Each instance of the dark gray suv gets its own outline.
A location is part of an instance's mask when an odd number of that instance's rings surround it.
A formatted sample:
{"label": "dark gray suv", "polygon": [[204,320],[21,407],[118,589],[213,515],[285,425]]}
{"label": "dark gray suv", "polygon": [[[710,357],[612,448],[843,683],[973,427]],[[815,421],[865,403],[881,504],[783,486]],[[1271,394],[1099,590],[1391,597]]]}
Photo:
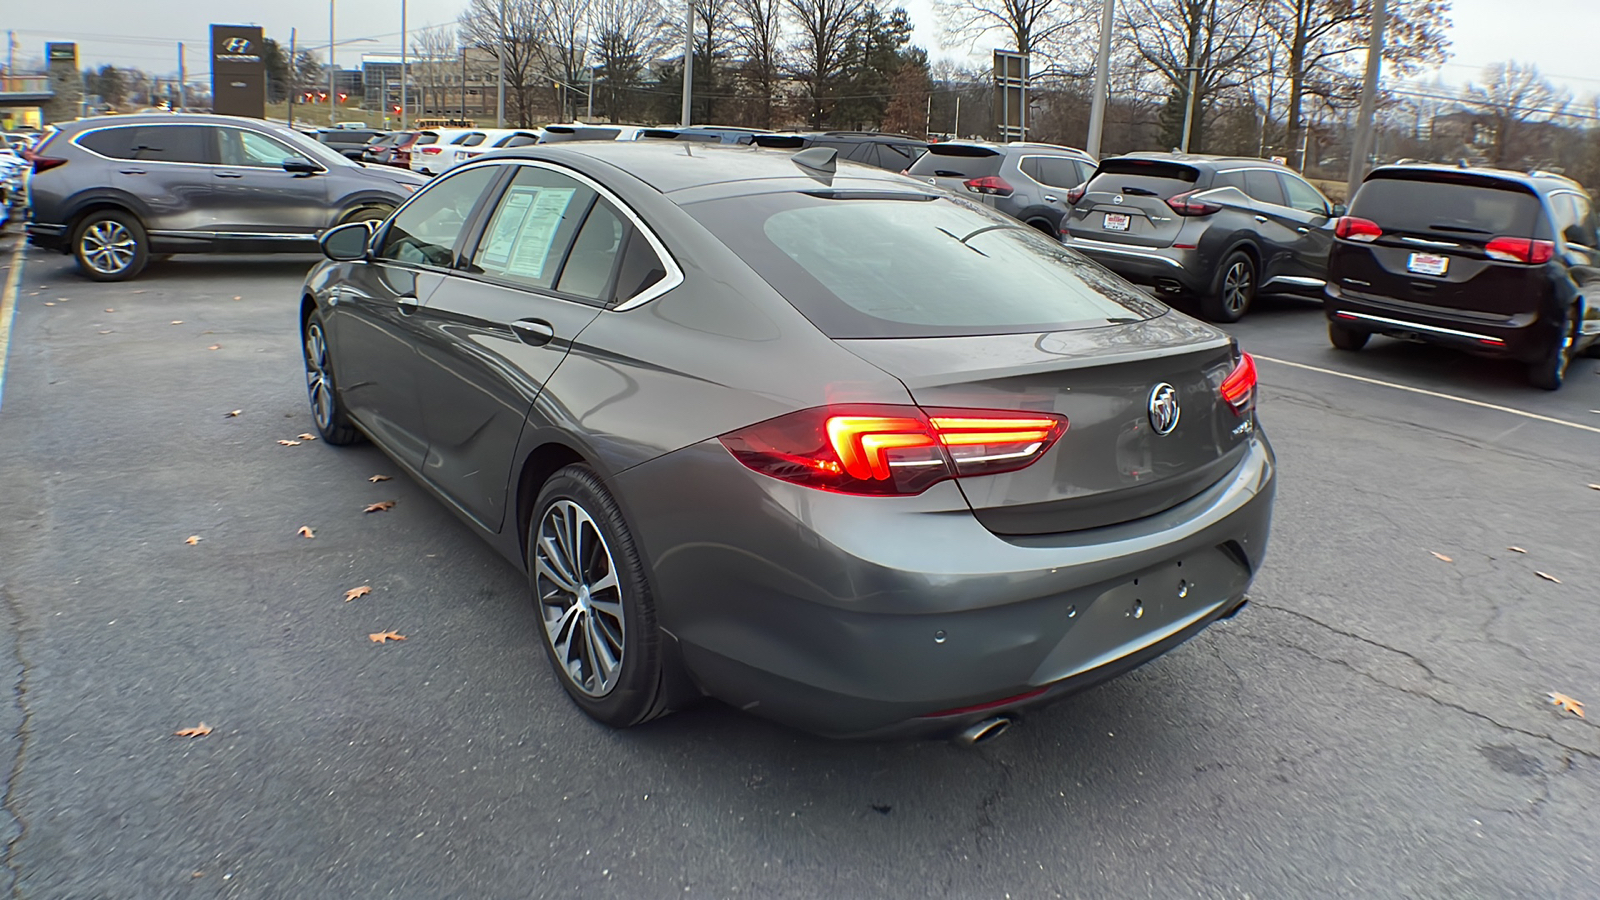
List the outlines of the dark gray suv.
{"label": "dark gray suv", "polygon": [[28,235],[34,245],[73,254],[83,275],[100,282],[135,278],[153,255],[201,252],[314,252],[318,235],[332,225],[365,219],[381,220],[427,180],[423,176],[390,167],[366,167],[297,132],[257,120],[234,117],[166,114],[91,118],[63,124],[28,154],[33,167]]}
{"label": "dark gray suv", "polygon": [[1051,144],[1028,142],[991,143],[955,141],[934,144],[906,173],[995,208],[1052,237],[1060,238],[1072,189],[1085,184],[1095,169],[1094,159],[1082,150]]}

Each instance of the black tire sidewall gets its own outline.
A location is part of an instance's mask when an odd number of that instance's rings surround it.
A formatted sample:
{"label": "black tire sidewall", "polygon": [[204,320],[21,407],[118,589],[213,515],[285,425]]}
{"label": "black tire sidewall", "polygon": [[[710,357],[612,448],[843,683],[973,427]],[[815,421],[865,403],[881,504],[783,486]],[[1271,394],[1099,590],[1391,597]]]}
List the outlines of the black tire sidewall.
{"label": "black tire sidewall", "polygon": [[[538,636],[554,675],[571,699],[590,717],[613,727],[628,727],[659,715],[663,710],[663,670],[661,642],[650,584],[644,562],[620,509],[594,471],[584,465],[571,465],[553,474],[540,491],[529,523],[527,546],[530,596],[534,603]],[[622,669],[615,687],[603,697],[591,697],[577,688],[565,671],[548,639],[537,595],[535,567],[535,546],[544,515],[552,504],[565,498],[584,508],[603,535],[621,583],[625,622]]]}
{"label": "black tire sidewall", "polygon": [[[1226,256],[1217,271],[1212,289],[1206,297],[1202,298],[1201,309],[1205,317],[1213,322],[1230,323],[1239,321],[1254,305],[1258,288],[1259,271],[1249,254],[1241,250],[1234,250]],[[1228,309],[1223,298],[1227,274],[1237,263],[1243,261],[1249,268],[1251,279],[1250,295],[1244,309],[1235,312]]]}
{"label": "black tire sidewall", "polygon": [[1364,347],[1370,338],[1370,333],[1350,328],[1330,321],[1328,327],[1330,343],[1337,349],[1348,351],[1358,351]]}
{"label": "black tire sidewall", "polygon": [[332,350],[328,337],[327,324],[319,309],[312,311],[303,324],[301,331],[301,343],[303,363],[309,374],[310,368],[308,338],[311,327],[316,325],[322,334],[327,360],[323,372],[330,398],[330,422],[326,429],[318,420],[308,392],[307,400],[312,416],[313,425],[324,442],[336,446],[350,445],[361,440],[361,434],[350,421],[339,392]]}
{"label": "black tire sidewall", "polygon": [[1566,371],[1572,359],[1567,353],[1566,338],[1575,332],[1573,347],[1575,352],[1581,331],[1582,307],[1574,306],[1566,315],[1561,329],[1553,340],[1552,346],[1544,358],[1529,366],[1529,381],[1536,387],[1546,390],[1558,390],[1564,383]]}
{"label": "black tire sidewall", "polygon": [[[102,210],[88,213],[73,230],[71,238],[71,251],[80,273],[91,280],[103,282],[130,281],[143,271],[149,260],[149,242],[147,233],[137,218],[131,214],[120,210]],[[129,231],[135,241],[134,257],[126,268],[115,274],[104,274],[93,269],[82,256],[81,241],[84,233],[95,223],[108,220],[117,222]]]}

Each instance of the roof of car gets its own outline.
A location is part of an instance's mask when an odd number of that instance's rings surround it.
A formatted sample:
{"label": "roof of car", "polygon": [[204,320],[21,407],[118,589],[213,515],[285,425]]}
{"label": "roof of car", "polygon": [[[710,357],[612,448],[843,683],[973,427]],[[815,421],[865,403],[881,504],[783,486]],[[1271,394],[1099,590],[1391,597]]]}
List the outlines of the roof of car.
{"label": "roof of car", "polygon": [[[584,160],[598,161],[625,172],[664,193],[714,185],[782,179],[806,178],[807,173],[794,161],[795,153],[741,144],[720,144],[648,139],[637,141],[576,141],[501,150],[482,156],[480,160],[511,159],[541,159],[583,167]],[[839,159],[834,187],[845,185],[858,189],[927,191],[927,184],[888,171]]]}
{"label": "roof of car", "polygon": [[1482,167],[1423,162],[1406,162],[1379,166],[1369,173],[1368,178],[1380,172],[1416,171],[1444,173],[1463,173],[1512,181],[1532,187],[1545,189],[1574,188],[1582,189],[1580,183],[1562,174],[1539,170],[1527,171],[1518,171],[1488,167]]}
{"label": "roof of car", "polygon": [[1041,142],[1027,142],[1023,141],[1001,142],[974,140],[954,140],[935,143],[930,145],[938,153],[937,148],[946,147],[981,147],[990,149],[1002,154],[1007,151],[1020,152],[1038,151],[1051,152],[1092,161],[1093,157],[1083,150],[1063,145]]}
{"label": "roof of car", "polygon": [[62,131],[77,131],[113,125],[148,124],[215,124],[276,125],[282,128],[281,123],[275,123],[253,118],[197,113],[168,113],[162,112],[89,117],[55,124]]}
{"label": "roof of car", "polygon": [[1151,151],[1135,151],[1106,159],[1148,159],[1181,163],[1197,167],[1216,168],[1224,166],[1245,166],[1271,168],[1292,172],[1293,170],[1271,160],[1250,157]]}

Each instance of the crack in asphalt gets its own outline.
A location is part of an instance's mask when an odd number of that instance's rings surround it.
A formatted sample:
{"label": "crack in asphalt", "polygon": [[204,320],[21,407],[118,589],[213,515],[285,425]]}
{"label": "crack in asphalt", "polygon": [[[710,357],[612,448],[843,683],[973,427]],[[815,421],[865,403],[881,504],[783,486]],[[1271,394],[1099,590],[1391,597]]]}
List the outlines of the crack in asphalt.
{"label": "crack in asphalt", "polygon": [[1447,680],[1436,674],[1429,665],[1413,653],[1383,643],[1359,634],[1341,629],[1302,612],[1264,602],[1251,597],[1252,605],[1294,616],[1318,626],[1333,633],[1389,652],[1404,657],[1422,670],[1429,680],[1449,684]]}
{"label": "crack in asphalt", "polygon": [[28,701],[28,679],[32,666],[24,651],[22,635],[23,613],[20,604],[8,585],[0,584],[0,598],[8,615],[13,637],[13,653],[18,667],[13,689],[13,701],[22,717],[14,737],[17,743],[16,752],[7,777],[5,793],[0,805],[11,819],[14,835],[6,842],[4,864],[9,880],[9,895],[14,898],[22,898],[20,867],[15,857],[17,849],[28,833],[28,822],[18,804],[17,785],[27,758],[27,750],[31,733],[32,711]]}

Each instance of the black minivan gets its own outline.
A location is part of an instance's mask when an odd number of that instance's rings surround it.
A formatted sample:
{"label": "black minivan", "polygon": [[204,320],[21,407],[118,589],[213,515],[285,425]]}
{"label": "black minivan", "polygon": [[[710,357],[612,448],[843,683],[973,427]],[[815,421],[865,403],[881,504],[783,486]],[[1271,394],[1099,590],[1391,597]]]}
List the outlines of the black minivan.
{"label": "black minivan", "polygon": [[1543,171],[1526,173],[1428,164],[1382,166],[1370,173],[1336,227],[1325,300],[1331,344],[1342,350],[1361,350],[1373,333],[1457,347],[1478,354],[1512,359],[1527,364],[1530,383],[1550,391],[1560,387],[1570,360],[1600,342],[1600,231],[1591,197],[1576,181]]}

